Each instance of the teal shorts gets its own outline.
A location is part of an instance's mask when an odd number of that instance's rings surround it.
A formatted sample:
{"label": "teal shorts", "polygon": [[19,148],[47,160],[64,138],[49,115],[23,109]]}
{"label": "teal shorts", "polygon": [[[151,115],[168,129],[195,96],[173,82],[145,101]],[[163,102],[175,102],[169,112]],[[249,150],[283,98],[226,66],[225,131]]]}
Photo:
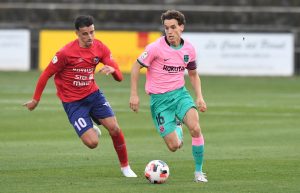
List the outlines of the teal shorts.
{"label": "teal shorts", "polygon": [[152,117],[154,123],[157,131],[161,137],[163,137],[174,131],[176,127],[176,118],[183,122],[184,117],[188,110],[192,108],[196,108],[195,104],[191,96],[185,87],[180,88],[166,93],[160,94],[150,94],[150,105]]}

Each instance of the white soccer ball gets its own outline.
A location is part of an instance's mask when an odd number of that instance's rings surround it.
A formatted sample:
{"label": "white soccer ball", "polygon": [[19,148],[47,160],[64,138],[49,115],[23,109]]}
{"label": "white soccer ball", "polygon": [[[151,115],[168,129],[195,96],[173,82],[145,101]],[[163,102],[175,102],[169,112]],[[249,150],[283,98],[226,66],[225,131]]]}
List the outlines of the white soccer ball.
{"label": "white soccer ball", "polygon": [[170,174],[168,165],[164,162],[160,160],[151,160],[146,166],[144,174],[145,174],[146,179],[148,179],[150,183],[155,184],[161,184],[165,182],[168,179],[169,175]]}

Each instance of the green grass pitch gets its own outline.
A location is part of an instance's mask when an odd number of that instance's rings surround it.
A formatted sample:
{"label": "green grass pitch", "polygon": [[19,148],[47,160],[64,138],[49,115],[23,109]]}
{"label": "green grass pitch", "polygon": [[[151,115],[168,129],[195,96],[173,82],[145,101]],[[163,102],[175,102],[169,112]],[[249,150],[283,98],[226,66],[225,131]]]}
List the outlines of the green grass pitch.
{"label": "green grass pitch", "polygon": [[[30,113],[21,105],[32,97],[39,72],[34,71],[25,73],[19,72],[0,72],[0,193],[107,193],[111,192],[128,193],[154,192],[159,193],[180,193],[184,192],[191,193],[285,193],[300,192],[300,77],[282,78],[262,77],[222,77],[206,76],[202,77],[203,92],[208,106],[208,111],[200,114],[201,125],[206,142],[204,171],[207,173],[209,182],[205,184],[193,183],[193,161],[191,153],[191,138],[184,127],[185,143],[182,149],[174,153],[168,151],[163,141],[155,131],[149,112],[149,98],[144,92],[143,85],[146,77],[141,76],[140,87],[140,96],[141,102],[139,114],[131,112],[128,105],[130,89],[130,76],[125,74],[125,80],[120,83],[113,81],[111,77],[97,75],[97,81],[114,109],[120,125],[125,134],[131,166],[139,177],[135,179],[129,179],[122,177],[116,156],[108,132],[102,129],[103,134],[98,148],[91,150],[84,146],[69,123],[61,104],[55,94],[54,79],[50,79],[37,109]],[[149,184],[143,176],[143,172],[146,164],[152,159],[162,159],[170,166],[170,176],[166,184],[156,185]],[[191,86],[187,79],[187,88],[191,91]]]}

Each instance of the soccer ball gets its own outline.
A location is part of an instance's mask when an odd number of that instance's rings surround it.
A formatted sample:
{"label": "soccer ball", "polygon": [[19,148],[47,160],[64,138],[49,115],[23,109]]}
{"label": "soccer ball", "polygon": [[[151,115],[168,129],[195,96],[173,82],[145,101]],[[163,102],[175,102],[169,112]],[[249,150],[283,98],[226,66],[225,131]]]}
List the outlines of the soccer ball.
{"label": "soccer ball", "polygon": [[151,160],[146,166],[144,174],[145,174],[146,179],[148,179],[150,183],[155,184],[161,184],[165,182],[168,178],[170,173],[169,174],[169,169],[168,165],[164,162],[160,160]]}

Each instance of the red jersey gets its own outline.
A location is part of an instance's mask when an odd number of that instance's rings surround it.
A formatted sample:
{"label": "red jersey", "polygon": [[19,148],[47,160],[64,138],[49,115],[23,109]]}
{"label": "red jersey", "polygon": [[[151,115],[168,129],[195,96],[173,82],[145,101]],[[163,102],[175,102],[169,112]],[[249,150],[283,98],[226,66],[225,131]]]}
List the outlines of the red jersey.
{"label": "red jersey", "polygon": [[94,79],[94,74],[95,68],[99,62],[112,67],[116,70],[112,75],[116,81],[121,81],[123,77],[117,65],[112,58],[110,50],[100,41],[95,39],[91,47],[87,48],[83,48],[79,46],[79,41],[77,40],[70,42],[57,52],[45,70],[41,75],[38,81],[33,99],[39,101],[42,93],[45,87],[48,80],[51,76],[55,74],[54,80],[57,90],[57,96],[64,102],[71,102],[79,100],[85,97],[99,89]]}

